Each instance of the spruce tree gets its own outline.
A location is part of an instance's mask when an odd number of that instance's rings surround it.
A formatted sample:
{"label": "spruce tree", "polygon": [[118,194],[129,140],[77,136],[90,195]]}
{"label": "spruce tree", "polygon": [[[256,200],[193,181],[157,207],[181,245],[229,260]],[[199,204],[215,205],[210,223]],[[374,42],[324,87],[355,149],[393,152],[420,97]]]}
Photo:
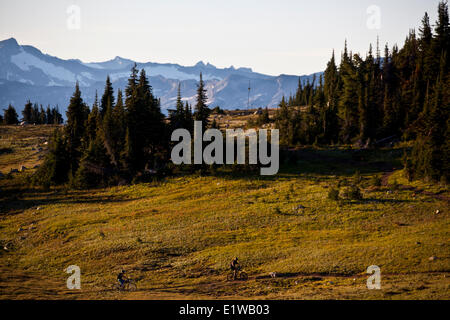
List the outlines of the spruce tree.
{"label": "spruce tree", "polygon": [[440,69],[439,76],[434,86],[432,96],[430,97],[428,88],[425,98],[424,108],[417,124],[417,137],[410,157],[405,164],[409,178],[425,178],[436,181],[443,180],[447,183],[450,179],[450,174],[448,170],[449,152],[448,148],[449,132],[450,102],[448,90],[449,86],[449,75],[446,71],[446,56],[443,54],[440,61]]}
{"label": "spruce tree", "polygon": [[37,103],[35,103],[33,107],[32,114],[32,123],[37,124],[39,123],[39,108]]}
{"label": "spruce tree", "polygon": [[116,142],[116,147],[117,155],[116,155],[119,160],[119,164],[123,163],[122,158],[125,143],[126,127],[126,112],[125,107],[123,101],[123,95],[121,90],[119,88],[117,95],[117,100],[116,105],[113,110],[113,117],[115,122],[114,139]]}
{"label": "spruce tree", "polygon": [[32,123],[33,109],[33,104],[32,104],[29,99],[25,105],[23,112],[22,110],[22,114],[23,116],[22,121],[29,123]]}
{"label": "spruce tree", "polygon": [[47,120],[46,124],[52,124],[54,123],[54,119],[51,111],[50,105],[48,105],[45,112],[46,112],[46,122]]}
{"label": "spruce tree", "polygon": [[352,58],[347,53],[347,48],[346,48],[342,57],[340,69],[340,77],[341,75],[343,89],[339,101],[339,116],[341,120],[341,129],[340,134],[341,140],[345,143],[350,143],[357,135],[359,131],[358,126],[358,103],[359,105],[358,97],[360,89],[358,82],[358,74]]}
{"label": "spruce tree", "polygon": [[449,50],[450,46],[450,34],[449,17],[448,6],[447,1],[441,1],[438,6],[438,20],[436,21],[435,30],[434,46],[435,60],[439,63],[441,57],[445,55],[444,66],[444,72],[447,73],[450,67],[450,54],[447,54]]}
{"label": "spruce tree", "polygon": [[167,140],[163,114],[161,112],[159,100],[154,97],[144,69],[140,71],[139,80],[136,66],[134,66],[126,89],[127,127],[124,152],[124,163],[131,172],[137,172],[149,167],[155,167],[159,152],[166,146]]}
{"label": "spruce tree", "polygon": [[202,76],[202,73],[200,73],[200,80],[197,89],[197,95],[194,116],[195,121],[201,121],[203,130],[207,129],[209,125],[208,119],[210,114],[210,111],[206,103],[207,102],[207,98],[205,86]]}
{"label": "spruce tree", "polygon": [[59,109],[58,105],[52,109],[51,113],[52,111],[53,124],[58,124],[58,125],[63,123],[63,118],[59,111]]}
{"label": "spruce tree", "polygon": [[19,123],[18,119],[18,115],[14,107],[10,104],[9,104],[8,108],[4,110],[4,115],[3,120],[4,124],[9,125],[14,125]]}
{"label": "spruce tree", "polygon": [[68,178],[68,173],[70,169],[71,158],[67,151],[67,144],[63,130],[58,128],[53,133],[49,143],[49,150],[42,166],[38,170],[33,179],[35,183],[45,186],[56,185],[67,182]]}
{"label": "spruce tree", "polygon": [[85,136],[84,141],[85,142],[84,147],[85,148],[89,147],[92,141],[96,140],[98,130],[99,130],[101,123],[101,119],[99,111],[98,100],[97,92],[96,92],[94,101],[91,112],[89,114],[86,124]]}
{"label": "spruce tree", "polygon": [[119,163],[119,155],[121,151],[119,148],[118,139],[117,141],[118,134],[116,133],[117,127],[117,123],[113,113],[113,108],[111,105],[111,100],[108,100],[105,113],[102,120],[101,132],[101,136],[102,142],[106,152],[109,157],[110,161],[104,164],[105,166],[111,164],[117,168]]}
{"label": "spruce tree", "polygon": [[44,110],[42,105],[40,105],[39,118],[39,122],[37,123],[41,124],[45,124],[47,123],[46,112]]}
{"label": "spruce tree", "polygon": [[191,106],[190,106],[188,102],[186,101],[184,109],[184,115],[186,126],[185,130],[186,128],[192,135],[193,133],[193,129],[194,119]]}
{"label": "spruce tree", "polygon": [[322,125],[323,139],[325,143],[333,142],[337,142],[338,138],[339,124],[337,115],[339,95],[339,76],[338,71],[335,60],[335,53],[333,49],[332,58],[328,63],[324,75],[324,96],[326,105],[323,116]]}
{"label": "spruce tree", "polygon": [[85,135],[85,123],[88,117],[87,111],[89,108],[85,104],[81,96],[81,92],[77,81],[75,91],[72,96],[66,113],[67,119],[67,124],[65,128],[67,139],[67,149],[70,162],[71,172],[73,176],[78,168],[78,163],[82,153],[81,146],[82,148],[82,140]]}
{"label": "spruce tree", "polygon": [[139,134],[139,130],[138,126],[140,122],[139,118],[138,93],[137,86],[138,88],[138,73],[137,66],[135,63],[131,70],[130,76],[128,80],[128,84],[125,90],[126,97],[125,101],[126,109],[126,123],[125,144],[123,152],[121,156],[123,163],[123,167],[131,173],[138,170],[138,159],[140,155],[138,153],[138,146],[136,146],[137,138]]}
{"label": "spruce tree", "polygon": [[178,87],[176,103],[175,110],[169,114],[169,119],[171,131],[175,130],[179,128],[186,128],[187,124],[184,104],[183,104],[181,96],[181,88],[179,83]]}
{"label": "spruce tree", "polygon": [[419,46],[420,52],[419,63],[418,67],[422,70],[424,84],[434,80],[435,76],[433,72],[435,68],[435,63],[432,48],[433,36],[429,18],[429,16],[426,12],[422,20],[422,24],[419,30]]}
{"label": "spruce tree", "polygon": [[140,102],[142,115],[141,120],[143,120],[142,129],[145,139],[143,140],[144,158],[145,161],[143,165],[145,167],[154,169],[158,166],[157,161],[158,153],[167,147],[166,130],[164,120],[164,116],[161,111],[160,106],[160,100],[155,98],[152,91],[152,88],[149,83],[144,69],[142,69],[140,75],[138,87],[139,99]]}
{"label": "spruce tree", "polygon": [[101,99],[100,108],[100,113],[102,117],[105,115],[108,104],[110,104],[113,108],[115,103],[114,98],[114,92],[110,78],[108,74],[106,81],[105,87],[103,95]]}

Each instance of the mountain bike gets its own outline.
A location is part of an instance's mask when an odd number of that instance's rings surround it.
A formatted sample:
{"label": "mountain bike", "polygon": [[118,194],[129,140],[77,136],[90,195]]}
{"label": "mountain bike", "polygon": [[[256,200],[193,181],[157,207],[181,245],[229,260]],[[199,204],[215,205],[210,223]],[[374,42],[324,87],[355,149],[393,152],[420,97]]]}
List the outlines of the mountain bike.
{"label": "mountain bike", "polygon": [[113,290],[124,291],[135,291],[137,290],[137,286],[135,281],[131,279],[126,279],[122,286],[118,283],[115,283],[112,287]]}
{"label": "mountain bike", "polygon": [[242,269],[238,269],[236,272],[236,278],[234,278],[234,273],[232,270],[227,276],[227,281],[231,281],[238,280],[244,281],[248,280],[248,274],[244,272],[240,270]]}

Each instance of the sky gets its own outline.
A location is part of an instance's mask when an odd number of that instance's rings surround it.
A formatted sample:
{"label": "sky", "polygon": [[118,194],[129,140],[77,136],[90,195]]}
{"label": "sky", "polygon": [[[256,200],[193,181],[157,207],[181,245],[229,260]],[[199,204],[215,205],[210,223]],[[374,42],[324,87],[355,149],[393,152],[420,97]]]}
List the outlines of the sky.
{"label": "sky", "polygon": [[0,41],[13,37],[21,44],[31,45],[50,55],[65,59],[79,59],[85,62],[98,62],[112,59],[117,56],[143,62],[176,63],[189,66],[201,61],[208,62],[218,67],[249,67],[257,72],[273,75],[285,74],[302,75],[324,70],[334,48],[338,54],[343,50],[345,38],[352,52],[366,54],[370,43],[376,44],[378,35],[382,48],[385,43],[402,45],[410,28],[418,28],[426,10],[429,14],[434,25],[439,0],[214,0],[41,0],[0,0]]}

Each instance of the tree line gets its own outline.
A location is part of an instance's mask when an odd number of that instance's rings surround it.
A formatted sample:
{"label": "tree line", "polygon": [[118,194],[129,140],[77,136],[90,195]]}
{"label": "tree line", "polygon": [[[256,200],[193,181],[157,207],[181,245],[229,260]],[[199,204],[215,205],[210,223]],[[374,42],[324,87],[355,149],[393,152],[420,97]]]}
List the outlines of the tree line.
{"label": "tree line", "polygon": [[[63,119],[61,114],[60,114],[58,106],[51,108],[49,105],[45,110],[41,104],[39,109],[38,103],[32,104],[29,100],[25,106],[22,112],[22,121],[28,124],[63,124]],[[10,104],[7,109],[4,109],[4,117],[0,116],[0,123],[8,125],[15,125],[19,123],[19,117],[14,107]]]}
{"label": "tree line", "polygon": [[[391,50],[386,44],[383,56],[377,43],[375,53],[371,45],[365,57],[350,52],[346,44],[338,67],[334,52],[323,75],[310,81],[299,82],[297,92],[292,96],[281,100],[275,119],[275,125],[280,131],[280,141],[282,145],[338,144],[366,146],[378,146],[383,141],[403,139],[411,144],[411,151],[403,158],[409,179],[424,178],[449,180],[449,66],[450,31],[447,2],[440,2],[438,9],[438,20],[433,30],[429,17],[425,14],[418,35],[414,30],[410,31],[401,50],[396,44]],[[36,183],[47,185],[68,184],[77,188],[85,188],[120,184],[149,178],[157,174],[166,174],[171,171],[170,152],[171,145],[170,136],[175,129],[183,128],[193,132],[193,120],[201,121],[204,129],[217,127],[217,123],[207,121],[212,111],[208,108],[206,90],[201,73],[197,91],[196,105],[192,106],[182,100],[180,85],[174,110],[170,110],[167,119],[161,112],[160,101],[154,94],[144,69],[139,71],[134,64],[125,91],[118,90],[115,95],[110,78],[106,79],[104,91],[100,99],[96,96],[91,108],[82,99],[78,83],[66,111],[67,121],[66,126],[56,129],[49,144],[49,153],[34,178]],[[261,110],[258,120],[259,126],[270,121],[268,110]]]}
{"label": "tree line", "polygon": [[140,72],[134,64],[124,92],[119,89],[116,96],[110,80],[107,76],[104,92],[99,101],[97,94],[91,109],[82,99],[79,85],[77,84],[66,113],[68,123],[62,128],[55,130],[49,145],[49,152],[43,164],[34,177],[36,183],[48,186],[68,183],[72,187],[85,188],[121,184],[148,178],[156,174],[164,174],[169,170],[170,146],[170,136],[172,131],[178,128],[184,128],[193,131],[193,120],[202,121],[204,128],[209,128],[208,118],[211,111],[206,104],[207,99],[205,86],[201,73],[197,91],[197,101],[193,112],[191,104],[183,103],[179,86],[175,111],[171,111],[167,120],[161,111],[160,102],[154,95],[144,68]]}
{"label": "tree line", "polygon": [[299,82],[296,93],[280,102],[275,121],[276,128],[280,129],[280,142],[285,145],[310,144],[356,144],[360,146],[376,146],[378,142],[397,140],[413,141],[412,151],[403,159],[409,179],[424,178],[449,181],[449,149],[450,73],[450,33],[447,1],[441,1],[438,6],[438,18],[433,30],[427,12],[423,18],[417,35],[414,29],[410,31],[401,50],[396,44],[391,50],[386,43],[383,55],[377,42],[375,53],[371,44],[365,57],[349,52],[346,41],[339,67],[336,63],[334,51],[323,75],[313,81]]}

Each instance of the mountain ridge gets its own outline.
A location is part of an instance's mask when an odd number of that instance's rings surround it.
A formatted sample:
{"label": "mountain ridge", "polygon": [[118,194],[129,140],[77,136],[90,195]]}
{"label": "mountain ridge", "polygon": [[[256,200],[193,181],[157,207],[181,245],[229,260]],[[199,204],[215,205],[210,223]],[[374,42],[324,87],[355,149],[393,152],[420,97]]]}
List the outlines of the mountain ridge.
{"label": "mountain ridge", "polygon": [[44,53],[36,47],[29,45],[20,45],[14,37],[0,41],[0,107],[4,108],[11,103],[20,111],[28,99],[46,105],[58,105],[64,112],[76,82],[80,84],[85,101],[89,104],[93,103],[96,90],[101,96],[106,78],[109,74],[115,90],[125,88],[132,64],[137,63],[138,69],[145,69],[156,96],[161,99],[162,110],[173,108],[176,97],[178,84],[181,85],[183,99],[195,104],[195,93],[200,71],[205,81],[209,99],[208,102],[212,108],[217,105],[225,109],[247,108],[248,99],[248,86],[250,81],[250,101],[251,107],[272,107],[277,105],[283,95],[293,94],[297,88],[299,77],[302,82],[311,81],[314,75],[318,78],[321,72],[315,74],[299,76],[289,75],[272,76],[254,72],[251,68],[231,66],[227,68],[218,68],[208,62],[200,61],[193,66],[184,66],[172,63],[138,62],[118,56],[111,60],[95,62],[84,62],[78,59],[70,59],[66,60]]}

